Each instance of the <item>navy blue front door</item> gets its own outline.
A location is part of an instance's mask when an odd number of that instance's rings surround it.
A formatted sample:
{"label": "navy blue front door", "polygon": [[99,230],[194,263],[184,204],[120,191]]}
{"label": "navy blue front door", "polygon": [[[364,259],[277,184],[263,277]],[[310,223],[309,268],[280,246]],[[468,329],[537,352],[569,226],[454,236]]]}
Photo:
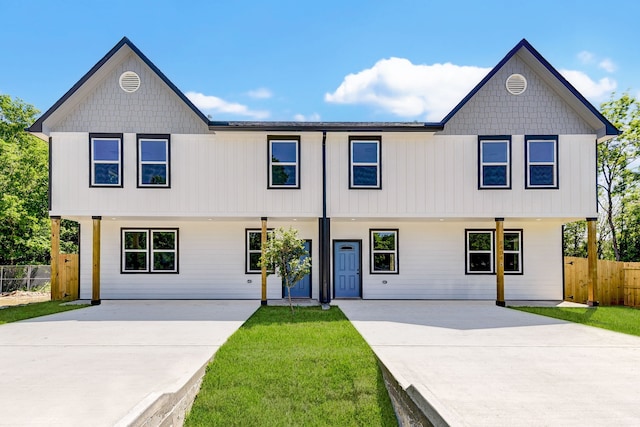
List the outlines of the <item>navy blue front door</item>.
{"label": "navy blue front door", "polygon": [[[311,298],[311,270],[305,277],[290,288],[291,296],[293,298]],[[304,246],[308,253],[311,254],[311,241],[306,239]],[[284,287],[283,292],[283,297],[288,297],[288,291],[286,287]]]}
{"label": "navy blue front door", "polygon": [[334,241],[334,298],[361,298],[360,266],[361,262],[360,255],[360,241]]}

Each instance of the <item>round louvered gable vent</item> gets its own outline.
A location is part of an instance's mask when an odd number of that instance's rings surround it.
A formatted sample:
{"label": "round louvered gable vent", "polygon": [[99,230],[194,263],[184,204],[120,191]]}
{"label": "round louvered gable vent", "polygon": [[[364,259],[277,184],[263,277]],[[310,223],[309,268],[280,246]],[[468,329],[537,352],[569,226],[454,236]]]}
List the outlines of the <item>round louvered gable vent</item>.
{"label": "round louvered gable vent", "polygon": [[120,88],[124,91],[128,93],[132,93],[138,90],[141,82],[138,74],[132,71],[126,71],[120,76],[119,81]]}
{"label": "round louvered gable vent", "polygon": [[527,85],[527,81],[525,77],[520,74],[512,74],[507,78],[506,83],[506,87],[509,93],[513,95],[519,95],[525,92]]}

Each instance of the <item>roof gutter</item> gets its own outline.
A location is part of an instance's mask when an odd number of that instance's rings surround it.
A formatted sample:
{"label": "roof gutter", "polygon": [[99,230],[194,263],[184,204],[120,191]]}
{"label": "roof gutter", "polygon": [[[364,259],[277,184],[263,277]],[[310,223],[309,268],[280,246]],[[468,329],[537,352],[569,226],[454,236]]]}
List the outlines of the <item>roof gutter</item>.
{"label": "roof gutter", "polygon": [[444,125],[440,123],[395,123],[391,124],[379,123],[337,122],[332,123],[294,122],[233,122],[209,121],[209,130],[214,131],[267,131],[271,132],[282,131],[290,131],[301,132],[305,131],[336,132],[437,132],[444,130]]}

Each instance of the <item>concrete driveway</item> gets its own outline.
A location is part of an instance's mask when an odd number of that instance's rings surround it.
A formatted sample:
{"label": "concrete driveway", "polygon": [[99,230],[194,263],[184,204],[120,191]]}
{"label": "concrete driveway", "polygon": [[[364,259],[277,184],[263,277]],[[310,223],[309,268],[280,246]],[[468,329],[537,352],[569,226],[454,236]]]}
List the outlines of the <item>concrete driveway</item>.
{"label": "concrete driveway", "polygon": [[640,338],[498,307],[491,301],[337,301],[333,302],[340,307],[402,387],[427,402],[427,406],[444,425],[460,426],[640,426]]}
{"label": "concrete driveway", "polygon": [[103,301],[102,305],[0,326],[0,426],[103,426],[128,425],[150,408],[180,397],[187,392],[197,392],[197,382],[208,362],[217,350],[245,321],[260,306],[258,301]]}

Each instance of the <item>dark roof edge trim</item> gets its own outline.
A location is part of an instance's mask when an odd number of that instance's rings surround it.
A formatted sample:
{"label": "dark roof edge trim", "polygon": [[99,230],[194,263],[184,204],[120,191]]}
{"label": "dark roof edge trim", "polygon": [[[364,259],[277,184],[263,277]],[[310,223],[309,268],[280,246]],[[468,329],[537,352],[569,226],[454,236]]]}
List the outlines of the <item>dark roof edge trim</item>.
{"label": "dark roof edge trim", "polygon": [[271,123],[266,122],[258,124],[251,122],[241,123],[213,121],[209,123],[209,130],[216,131],[244,131],[255,130],[276,132],[277,131],[294,131],[298,132],[315,131],[354,132],[422,132],[428,131],[435,132],[444,130],[444,125],[437,123],[425,123],[421,125],[410,124],[386,125],[382,123],[350,123],[346,122],[326,123],[327,124],[320,123],[302,122],[298,124],[292,123],[279,123],[275,122]]}
{"label": "dark roof edge trim", "polygon": [[130,41],[127,37],[123,37],[105,56],[101,59],[69,90],[51,107],[30,126],[27,131],[35,133],[42,132],[43,122],[51,115],[79,89],[83,85],[113,56],[125,45],[126,45],[148,66],[159,76],[161,80],[169,86],[176,94],[205,124],[210,123],[208,119],[172,82]]}
{"label": "dark roof edge trim", "polygon": [[462,100],[440,123],[444,125],[476,94],[521,48],[525,48],[555,77],[593,114],[605,125],[606,135],[612,135],[616,136],[620,134],[619,130],[605,117],[585,98],[529,43],[526,39],[522,39],[472,90]]}

